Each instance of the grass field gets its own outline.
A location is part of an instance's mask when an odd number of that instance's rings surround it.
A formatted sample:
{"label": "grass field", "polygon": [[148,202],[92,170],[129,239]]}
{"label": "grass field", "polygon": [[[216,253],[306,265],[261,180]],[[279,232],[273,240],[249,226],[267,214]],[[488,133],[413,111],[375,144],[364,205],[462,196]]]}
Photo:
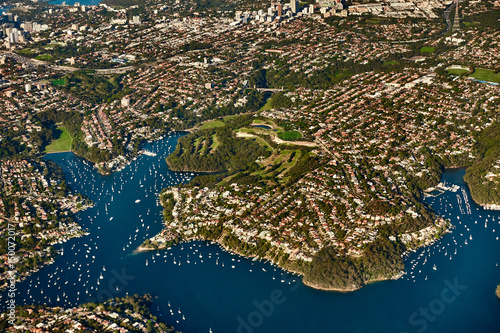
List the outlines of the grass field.
{"label": "grass field", "polygon": [[500,83],[500,73],[496,73],[494,72],[496,71],[487,69],[479,68],[475,68],[474,73],[469,76],[479,80],[493,82]]}
{"label": "grass field", "polygon": [[205,137],[198,137],[194,142],[194,147],[195,151],[200,151],[198,152],[202,155],[204,155],[204,146],[201,146],[200,148],[200,144],[203,144],[202,140],[202,138],[204,142]]}
{"label": "grass field", "polygon": [[271,104],[272,100],[272,98],[270,98],[267,100],[265,105],[261,107],[260,111],[264,111],[271,110],[272,108]]}
{"label": "grass field", "polygon": [[39,55],[35,57],[35,59],[44,61],[49,60],[53,59],[52,58],[52,56],[48,54],[41,54],[43,55]]}
{"label": "grass field", "polygon": [[57,80],[53,80],[52,83],[53,86],[58,86],[67,84],[67,83],[65,79],[55,79]]}
{"label": "grass field", "polygon": [[212,143],[210,148],[210,152],[213,153],[216,148],[220,145],[220,143],[215,133],[213,136],[212,134]]}
{"label": "grass field", "polygon": [[420,52],[425,53],[432,53],[436,50],[435,49],[434,47],[429,47],[425,46],[421,48],[420,51]]}
{"label": "grass field", "polygon": [[449,69],[446,71],[450,74],[459,75],[466,74],[470,72],[469,70],[461,69]]}
{"label": "grass field", "polygon": [[23,50],[18,50],[17,53],[24,55],[30,55],[34,53],[35,52],[30,49],[21,49]]}
{"label": "grass field", "polygon": [[64,44],[56,43],[52,43],[47,45],[43,48],[48,49],[55,49],[53,48],[58,47],[66,45],[67,44],[62,45]]}
{"label": "grass field", "polygon": [[302,138],[302,136],[300,132],[296,131],[286,131],[278,134],[278,137],[283,140],[293,141],[294,140],[298,140]]}
{"label": "grass field", "polygon": [[70,151],[71,149],[72,139],[71,137],[65,128],[61,126],[61,127],[56,128],[61,131],[61,134],[59,138],[55,140],[49,145],[45,148],[46,153],[53,153]]}
{"label": "grass field", "polygon": [[[252,173],[252,175],[259,176],[271,179],[277,177],[280,183],[287,181],[286,172],[296,165],[301,155],[301,150],[283,150],[278,152],[273,151],[272,155],[262,161],[260,164],[262,168]],[[292,153],[294,153],[293,159],[289,162]],[[279,166],[276,168],[270,168],[274,166]]]}
{"label": "grass field", "polygon": [[221,127],[225,126],[225,123],[223,121],[219,120],[213,120],[215,121],[206,122],[199,128],[202,129],[207,129],[212,128]]}
{"label": "grass field", "polygon": [[477,26],[481,24],[478,22],[461,22],[463,25],[468,27],[473,26]]}
{"label": "grass field", "polygon": [[387,61],[383,62],[383,65],[389,66],[391,65],[395,65],[399,64],[399,62],[394,60],[390,61]]}
{"label": "grass field", "polygon": [[230,116],[225,116],[224,119],[226,121],[228,121],[235,118],[239,117],[239,115],[228,115]]}

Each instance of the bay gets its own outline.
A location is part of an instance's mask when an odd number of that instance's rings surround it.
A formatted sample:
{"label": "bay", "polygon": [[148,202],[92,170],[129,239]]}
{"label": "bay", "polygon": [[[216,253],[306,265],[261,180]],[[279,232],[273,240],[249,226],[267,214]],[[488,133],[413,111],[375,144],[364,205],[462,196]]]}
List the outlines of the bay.
{"label": "bay", "polygon": [[[156,156],[140,156],[123,170],[108,176],[100,176],[89,163],[70,153],[51,154],[46,157],[62,166],[71,189],[86,195],[96,203],[94,207],[77,214],[77,220],[91,234],[62,244],[63,254],[51,265],[18,284],[19,294],[15,297],[18,304],[30,303],[69,306],[90,301],[101,301],[126,294],[149,293],[155,297],[153,311],[162,318],[184,332],[265,332],[500,332],[500,303],[493,292],[500,281],[500,240],[500,212],[486,211],[474,203],[463,181],[464,170],[448,170],[443,175],[443,182],[460,186],[458,192],[446,192],[439,197],[425,199],[437,213],[451,220],[455,229],[431,246],[410,254],[406,259],[406,275],[399,280],[374,283],[356,292],[344,293],[319,291],[304,286],[300,279],[266,263],[248,260],[225,252],[216,245],[201,241],[181,244],[164,251],[135,253],[134,249],[147,238],[162,230],[162,211],[156,195],[162,188],[189,181],[195,174],[169,171],[164,159],[174,148],[181,133],[175,133],[159,141],[145,145],[144,149],[154,152]],[[3,292],[1,305],[5,308],[6,297]]]}
{"label": "bay", "polygon": [[89,6],[96,5],[100,5],[98,4],[102,2],[102,0],[55,0],[51,1],[48,1],[49,4],[56,5],[62,5],[64,1],[66,5],[75,5],[73,4],[78,3],[81,5]]}

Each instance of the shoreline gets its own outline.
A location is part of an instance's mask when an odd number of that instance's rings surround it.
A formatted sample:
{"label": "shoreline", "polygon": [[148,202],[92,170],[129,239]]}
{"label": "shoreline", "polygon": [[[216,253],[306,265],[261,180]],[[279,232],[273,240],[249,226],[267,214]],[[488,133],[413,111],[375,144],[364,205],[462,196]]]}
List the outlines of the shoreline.
{"label": "shoreline", "polygon": [[42,156],[40,157],[43,157],[47,155],[53,154],[64,153],[72,152],[75,153],[71,150],[65,150],[65,151],[49,152],[44,152]]}
{"label": "shoreline", "polygon": [[[313,281],[308,281],[305,276],[305,273],[291,268],[292,264],[286,264],[290,262],[279,263],[275,261],[276,257],[273,258],[269,256],[260,257],[250,254],[244,254],[223,244],[222,240],[225,234],[216,239],[206,239],[201,236],[196,235],[184,238],[180,238],[177,233],[173,234],[166,230],[166,224],[164,228],[157,234],[147,239],[152,242],[161,245],[153,247],[138,246],[134,252],[161,251],[173,246],[194,241],[200,241],[209,242],[220,247],[224,251],[250,260],[263,260],[268,261],[273,265],[288,273],[300,276],[304,285],[319,290],[341,292],[352,292],[360,289],[372,283],[384,281],[397,280],[407,273],[404,271],[394,272],[389,276],[363,281],[362,285],[355,287],[348,287],[344,288],[334,287],[325,287]],[[426,237],[423,242],[417,245],[413,244],[408,244],[407,251],[401,254],[402,259],[415,250],[431,245],[437,241],[433,236],[431,237]],[[439,222],[423,229],[439,226],[444,228],[441,232],[440,239],[454,227],[443,219],[440,219]],[[300,259],[295,262],[300,263]]]}
{"label": "shoreline", "polygon": [[[43,152],[38,156],[42,158],[46,156],[51,154],[66,153],[70,152],[79,157],[92,164],[93,167],[97,169],[98,173],[103,176],[108,176],[115,172],[123,170],[123,168],[131,163],[135,159],[141,155],[142,148],[135,152],[131,152],[126,155],[120,155],[122,158],[118,161],[113,161],[120,156],[118,156],[113,159],[98,163],[88,158],[82,156],[76,152],[72,150],[53,152]],[[164,139],[172,134],[186,132],[185,130],[181,130],[175,131],[176,130],[167,129],[166,131],[161,133],[157,136],[153,138],[145,139],[141,140],[140,148],[146,142],[150,143]],[[109,170],[105,165],[112,162],[115,164]],[[177,171],[180,172],[199,172],[197,171]]]}
{"label": "shoreline", "polygon": [[[222,237],[215,240],[207,239],[197,236],[193,236],[182,239],[175,238],[179,236],[173,236],[173,238],[169,239],[167,244],[156,247],[158,248],[150,247],[138,246],[134,252],[139,252],[158,251],[165,250],[173,246],[194,241],[202,241],[217,245],[224,251],[247,259],[256,260],[265,260],[278,267],[288,273],[300,276],[304,285],[314,289],[326,291],[340,292],[344,293],[358,290],[369,284],[376,282],[394,280],[398,279],[406,273],[401,272],[390,277],[364,281],[362,286],[341,288],[335,287],[325,287],[313,281],[306,280],[303,272],[293,270],[285,264],[277,264],[273,258],[267,256],[263,257],[258,257],[251,254],[245,255],[224,245],[220,240]],[[121,163],[109,170],[103,170],[95,162],[85,159],[93,164],[98,170],[101,175],[108,175],[116,171],[120,171],[125,166],[129,164],[141,154],[139,149],[139,151],[132,153]],[[419,248],[431,245],[437,240],[433,239],[425,242],[419,246],[409,248],[406,252],[402,254],[403,257]],[[177,170],[176,170],[171,171],[181,172],[214,173],[214,171]],[[454,171],[468,168],[463,166],[453,166],[445,169],[447,171]],[[179,132],[188,132],[187,131],[168,131],[163,135],[170,135]],[[160,140],[164,138],[162,134],[159,138],[145,140],[149,142]],[[165,237],[160,233],[148,239],[152,240],[156,237]],[[483,205],[476,203],[486,209],[490,209],[488,204]],[[442,236],[450,231],[447,227]],[[500,206],[493,205],[496,209],[500,210]],[[166,163],[170,169],[170,165],[167,161]]]}
{"label": "shoreline", "polygon": [[364,284],[360,286],[356,287],[348,288],[344,288],[326,287],[320,286],[312,282],[308,281],[304,281],[304,279],[302,279],[303,284],[308,287],[318,290],[335,292],[346,293],[353,292],[362,289],[362,288],[374,283],[388,281],[394,281],[399,279],[406,274],[404,273],[406,272],[400,272],[400,273],[393,276],[389,278],[382,278],[372,279],[364,282]]}
{"label": "shoreline", "polygon": [[233,249],[230,249],[217,240],[210,240],[194,236],[179,241],[172,245],[164,246],[160,246],[157,248],[138,246],[134,251],[134,253],[157,251],[163,251],[173,246],[177,246],[181,244],[197,241],[206,242],[217,246],[223,251],[243,258],[248,260],[269,262],[273,266],[275,266],[289,274],[295,275],[300,277],[303,284],[307,287],[318,290],[327,291],[346,293],[357,291],[370,284],[377,282],[397,280],[406,274],[402,271],[390,277],[374,279],[365,281],[363,285],[354,288],[325,287],[313,282],[305,280],[305,276],[302,272],[294,270],[290,268],[275,262],[272,258],[267,256],[261,257],[249,255],[245,255]]}
{"label": "shoreline", "polygon": [[163,251],[173,246],[177,246],[181,244],[197,241],[202,241],[218,246],[222,250],[233,255],[236,255],[248,260],[269,262],[273,266],[275,266],[289,274],[295,275],[300,277],[303,284],[307,287],[318,290],[345,293],[353,292],[361,289],[373,283],[386,281],[397,280],[404,276],[405,272],[402,271],[390,277],[384,278],[373,279],[365,281],[364,284],[358,287],[347,288],[331,287],[324,287],[314,282],[308,281],[304,279],[304,275],[303,273],[283,266],[275,262],[272,258],[268,257],[247,256],[226,247],[218,241],[205,239],[198,237],[190,237],[192,238],[185,239],[171,246],[164,246],[156,248],[149,248],[140,246],[133,252],[138,252]]}

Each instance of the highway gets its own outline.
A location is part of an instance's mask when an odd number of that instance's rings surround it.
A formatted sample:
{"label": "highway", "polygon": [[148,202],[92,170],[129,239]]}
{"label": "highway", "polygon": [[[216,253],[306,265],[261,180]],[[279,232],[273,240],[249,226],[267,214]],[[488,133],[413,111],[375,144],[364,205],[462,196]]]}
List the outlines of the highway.
{"label": "highway", "polygon": [[[80,68],[73,67],[69,66],[65,66],[53,65],[44,61],[33,59],[27,58],[12,52],[4,51],[0,51],[0,56],[3,56],[13,58],[15,61],[24,65],[27,67],[33,67],[42,66],[50,68],[56,70],[67,72],[72,72],[80,70]],[[95,74],[109,75],[110,74],[121,74],[135,69],[135,66],[128,66],[126,67],[115,68],[109,69],[99,69],[95,70]]]}

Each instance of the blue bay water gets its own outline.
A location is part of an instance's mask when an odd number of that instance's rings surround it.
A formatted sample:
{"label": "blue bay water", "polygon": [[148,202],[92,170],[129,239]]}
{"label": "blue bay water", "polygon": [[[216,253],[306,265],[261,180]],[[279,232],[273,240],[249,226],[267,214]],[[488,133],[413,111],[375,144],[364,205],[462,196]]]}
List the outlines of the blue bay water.
{"label": "blue bay water", "polygon": [[100,5],[98,4],[102,2],[102,0],[55,0],[51,1],[48,1],[49,4],[57,5],[61,5],[64,1],[66,5],[73,5],[76,3],[80,3],[78,4],[87,6],[96,5]]}
{"label": "blue bay water", "polygon": [[[182,134],[174,134],[160,141],[145,145],[145,149],[158,153],[156,157],[140,156],[122,171],[108,176],[100,176],[91,165],[71,153],[52,154],[46,157],[62,166],[71,189],[89,196],[95,203],[95,207],[77,214],[78,222],[91,233],[87,236],[70,240],[62,246],[63,252],[55,262],[18,285],[17,302],[70,306],[89,301],[99,301],[126,294],[149,293],[154,296],[153,312],[183,332],[241,332],[500,332],[500,303],[493,292],[500,281],[500,240],[500,213],[484,210],[473,203],[463,182],[464,170],[446,171],[442,180],[462,187],[455,193],[449,192],[426,201],[441,215],[451,220],[456,229],[433,245],[411,254],[406,260],[406,275],[399,280],[374,283],[356,292],[342,293],[319,291],[304,286],[300,279],[266,263],[248,260],[222,251],[219,246],[203,242],[184,243],[164,251],[135,253],[136,246],[162,229],[162,210],[157,204],[157,194],[164,187],[188,181],[194,175],[169,171],[164,160]],[[6,299],[3,293],[2,300],[4,308]]]}

